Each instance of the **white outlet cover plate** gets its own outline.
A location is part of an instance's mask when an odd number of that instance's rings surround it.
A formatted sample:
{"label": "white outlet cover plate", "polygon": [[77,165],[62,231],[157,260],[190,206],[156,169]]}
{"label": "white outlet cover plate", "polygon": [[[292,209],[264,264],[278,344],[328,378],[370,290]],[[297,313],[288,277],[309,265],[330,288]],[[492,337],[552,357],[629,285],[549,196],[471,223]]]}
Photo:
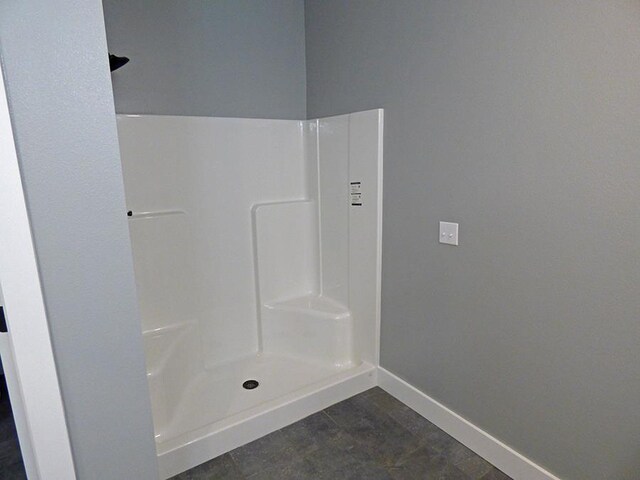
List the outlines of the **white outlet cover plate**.
{"label": "white outlet cover plate", "polygon": [[458,235],[459,225],[458,223],[444,222],[440,221],[439,238],[440,243],[454,245],[458,246]]}

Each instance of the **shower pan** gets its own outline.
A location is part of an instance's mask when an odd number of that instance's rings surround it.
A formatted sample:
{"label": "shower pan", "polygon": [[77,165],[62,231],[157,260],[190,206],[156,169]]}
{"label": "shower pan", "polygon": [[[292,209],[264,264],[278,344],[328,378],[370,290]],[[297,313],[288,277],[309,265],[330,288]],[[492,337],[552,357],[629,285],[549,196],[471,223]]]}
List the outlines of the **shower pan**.
{"label": "shower pan", "polygon": [[379,345],[383,110],[373,110],[308,121],[136,115],[117,116],[128,216],[141,316],[158,457],[162,478],[169,477],[376,385]]}

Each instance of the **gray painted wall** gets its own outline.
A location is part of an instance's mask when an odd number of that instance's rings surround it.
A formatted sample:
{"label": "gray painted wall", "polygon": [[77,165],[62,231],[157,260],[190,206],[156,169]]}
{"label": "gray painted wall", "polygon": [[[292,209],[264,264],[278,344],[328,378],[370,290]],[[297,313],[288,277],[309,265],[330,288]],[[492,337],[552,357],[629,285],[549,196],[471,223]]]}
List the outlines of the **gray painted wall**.
{"label": "gray painted wall", "polygon": [[105,16],[110,52],[130,57],[130,63],[112,75],[117,113],[134,113],[300,119],[306,118],[304,11],[304,0],[131,0],[104,0]]}
{"label": "gray painted wall", "polygon": [[[640,3],[636,1],[568,0],[564,1],[462,0],[307,0],[306,7],[308,114],[311,118],[384,106],[386,124],[383,271],[382,365],[565,479],[637,479],[640,474],[640,353],[640,244],[640,120]],[[460,247],[438,244],[438,220],[460,222]]]}
{"label": "gray painted wall", "polygon": [[78,479],[157,479],[158,475],[130,248],[111,88],[106,55],[107,47],[100,1],[23,0],[0,2],[0,47],[15,136],[45,300]]}

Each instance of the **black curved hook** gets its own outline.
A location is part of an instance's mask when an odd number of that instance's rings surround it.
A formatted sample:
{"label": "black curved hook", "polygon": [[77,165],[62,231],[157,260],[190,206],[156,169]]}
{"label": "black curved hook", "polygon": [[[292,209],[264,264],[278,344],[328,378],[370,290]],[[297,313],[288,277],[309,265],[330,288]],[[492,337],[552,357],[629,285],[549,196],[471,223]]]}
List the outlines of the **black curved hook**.
{"label": "black curved hook", "polygon": [[109,58],[110,70],[112,72],[118,69],[123,66],[130,61],[130,59],[126,57],[121,57],[111,54],[109,54]]}

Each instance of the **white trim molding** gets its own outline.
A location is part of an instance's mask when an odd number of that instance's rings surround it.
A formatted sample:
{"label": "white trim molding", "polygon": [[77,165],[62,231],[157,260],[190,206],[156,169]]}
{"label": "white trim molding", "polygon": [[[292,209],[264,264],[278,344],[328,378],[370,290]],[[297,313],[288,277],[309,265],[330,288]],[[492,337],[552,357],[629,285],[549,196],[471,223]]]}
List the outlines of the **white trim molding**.
{"label": "white trim molding", "polygon": [[76,479],[70,444],[44,303],[14,141],[2,73],[0,65],[0,278],[7,316],[8,338],[3,337],[5,357],[13,368],[6,374],[13,375],[9,384],[12,389],[12,402],[20,401],[21,405],[13,410],[24,415],[24,422],[17,422],[27,471],[30,480],[60,479],[71,480]]}
{"label": "white trim molding", "polygon": [[510,447],[405,381],[380,366],[378,372],[378,386],[459,441],[515,480],[560,480],[559,478],[533,462]]}

